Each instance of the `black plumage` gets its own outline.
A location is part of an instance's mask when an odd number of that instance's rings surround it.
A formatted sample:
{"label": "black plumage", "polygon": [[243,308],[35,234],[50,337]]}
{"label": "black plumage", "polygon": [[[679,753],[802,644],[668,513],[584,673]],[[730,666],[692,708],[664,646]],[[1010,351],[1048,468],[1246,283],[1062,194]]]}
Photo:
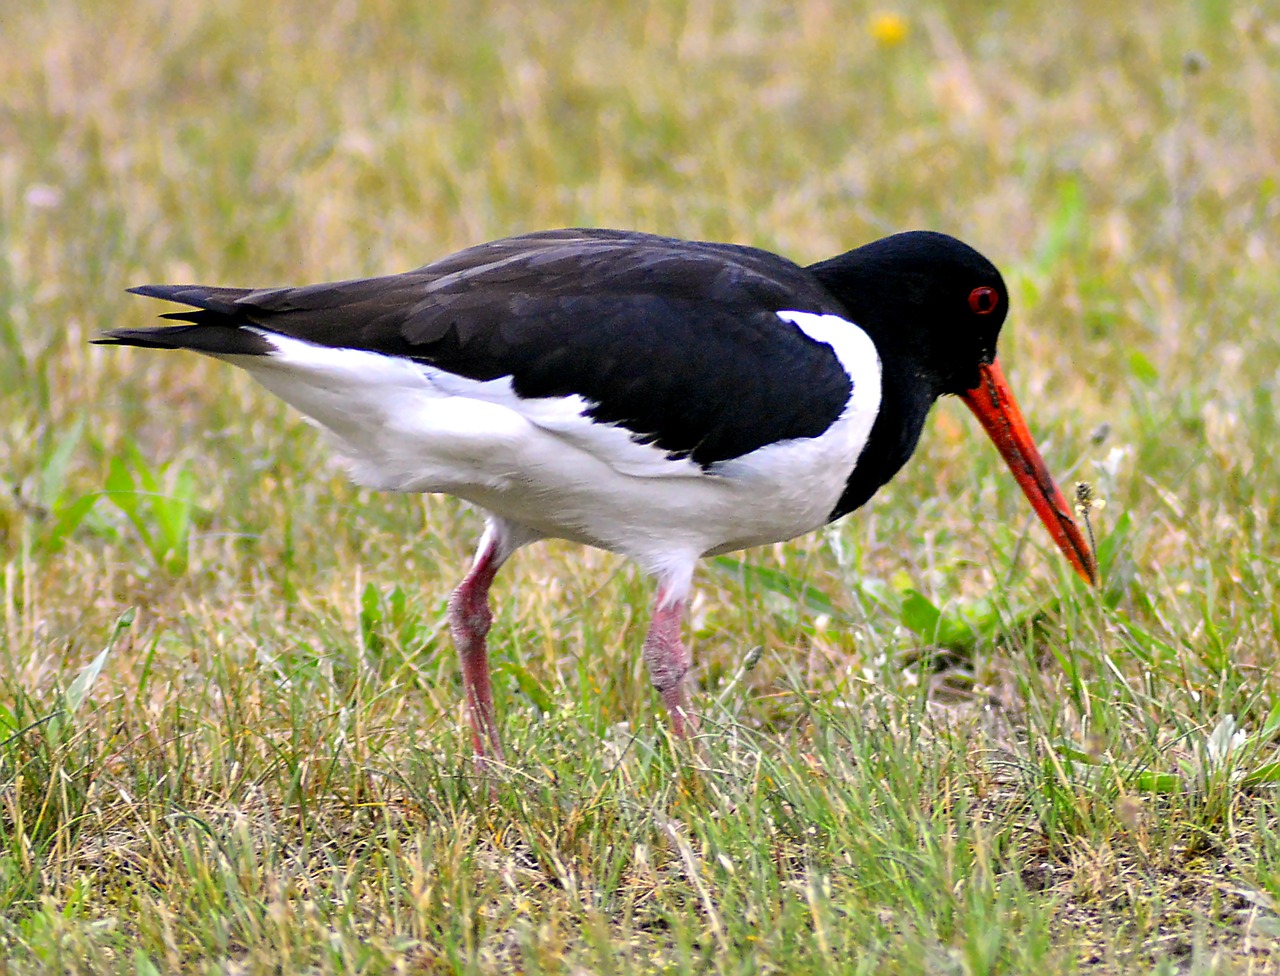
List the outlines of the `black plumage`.
{"label": "black plumage", "polygon": [[778,441],[819,436],[838,417],[849,399],[851,381],[830,349],[777,317],[778,310],[849,314],[811,273],[782,257],[749,247],[687,241],[635,232],[572,229],[529,234],[475,246],[405,274],[300,287],[258,290],[188,286],[141,286],[132,292],[193,305],[195,310],[165,316],[188,324],[164,329],[123,329],[105,333],[102,341],[226,354],[263,355],[272,348],[247,325],[319,344],[411,358],[474,380],[511,376],[516,394],[528,398],[578,395],[591,402],[590,417],[626,427],[640,440],[706,467]]}

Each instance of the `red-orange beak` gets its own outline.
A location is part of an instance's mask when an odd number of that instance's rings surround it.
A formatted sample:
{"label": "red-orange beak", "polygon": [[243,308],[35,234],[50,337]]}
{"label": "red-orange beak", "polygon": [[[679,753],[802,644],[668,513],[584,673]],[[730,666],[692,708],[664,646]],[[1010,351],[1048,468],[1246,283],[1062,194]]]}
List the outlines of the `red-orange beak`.
{"label": "red-orange beak", "polygon": [[980,365],[980,384],[961,395],[995,444],[1033,507],[1061,550],[1081,577],[1091,585],[1098,585],[1097,565],[1090,547],[1071,516],[1071,510],[1049,473],[1009,387],[997,359],[989,365]]}

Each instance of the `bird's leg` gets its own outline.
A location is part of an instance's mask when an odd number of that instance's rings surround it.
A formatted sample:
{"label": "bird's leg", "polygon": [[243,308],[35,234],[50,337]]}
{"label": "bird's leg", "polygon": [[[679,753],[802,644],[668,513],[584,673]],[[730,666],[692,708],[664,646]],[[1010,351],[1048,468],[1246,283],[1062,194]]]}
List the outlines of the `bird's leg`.
{"label": "bird's leg", "polygon": [[478,549],[472,567],[449,599],[449,622],[454,641],[461,659],[467,716],[472,729],[472,738],[477,759],[491,758],[502,762],[503,755],[493,701],[488,664],[486,640],[493,618],[488,599],[489,590],[498,569],[506,557],[501,535],[492,525],[486,531]]}
{"label": "bird's leg", "polygon": [[697,729],[697,719],[690,706],[684,679],[691,665],[691,657],[681,638],[681,631],[686,605],[686,597],[682,588],[673,591],[664,586],[659,588],[658,596],[650,626],[643,648],[644,657],[653,684],[661,696],[670,713],[673,733],[680,738],[685,738]]}

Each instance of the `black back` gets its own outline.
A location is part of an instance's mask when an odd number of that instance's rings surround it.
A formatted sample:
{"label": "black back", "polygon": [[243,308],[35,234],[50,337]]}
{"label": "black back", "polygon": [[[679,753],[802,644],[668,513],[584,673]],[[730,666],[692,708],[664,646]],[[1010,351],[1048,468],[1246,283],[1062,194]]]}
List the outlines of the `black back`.
{"label": "black back", "polygon": [[818,436],[842,413],[852,385],[830,349],[777,317],[777,310],[845,313],[809,273],[779,256],[747,247],[686,241],[638,233],[592,229],[535,233],[472,247],[414,271],[394,276],[256,291],[185,286],[143,286],[134,292],[197,305],[199,310],[166,316],[192,325],[168,330],[115,330],[105,340],[193,348],[216,353],[263,354],[271,348],[260,337],[237,329],[247,324],[322,345],[362,349],[415,359],[479,381],[511,376],[517,394],[526,398],[580,395],[592,403],[591,417],[635,431],[637,438],[704,466],[739,456],[778,440]]}

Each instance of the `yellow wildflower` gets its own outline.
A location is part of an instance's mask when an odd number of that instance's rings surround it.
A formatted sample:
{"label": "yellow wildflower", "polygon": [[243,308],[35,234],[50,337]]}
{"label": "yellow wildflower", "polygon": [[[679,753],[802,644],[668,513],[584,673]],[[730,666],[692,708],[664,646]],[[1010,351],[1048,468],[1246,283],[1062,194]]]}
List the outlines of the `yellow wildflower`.
{"label": "yellow wildflower", "polygon": [[898,13],[890,11],[878,11],[870,16],[868,22],[868,30],[875,41],[881,46],[887,48],[896,46],[902,43],[907,36],[909,24],[906,18]]}

